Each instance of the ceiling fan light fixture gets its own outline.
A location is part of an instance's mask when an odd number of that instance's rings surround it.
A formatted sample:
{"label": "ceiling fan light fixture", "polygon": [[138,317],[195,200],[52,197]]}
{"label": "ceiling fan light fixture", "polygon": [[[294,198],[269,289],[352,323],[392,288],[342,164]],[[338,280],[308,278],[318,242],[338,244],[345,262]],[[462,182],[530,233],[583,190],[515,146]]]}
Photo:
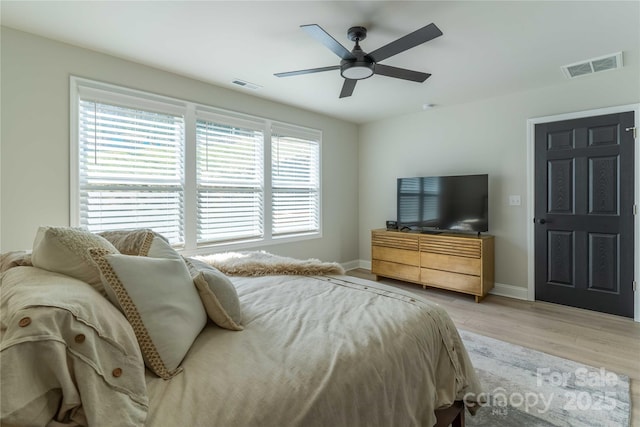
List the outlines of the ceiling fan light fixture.
{"label": "ceiling fan light fixture", "polygon": [[342,64],[341,69],[341,74],[343,78],[354,80],[360,80],[365,79],[371,77],[374,73],[374,64],[369,62],[361,61],[355,61]]}

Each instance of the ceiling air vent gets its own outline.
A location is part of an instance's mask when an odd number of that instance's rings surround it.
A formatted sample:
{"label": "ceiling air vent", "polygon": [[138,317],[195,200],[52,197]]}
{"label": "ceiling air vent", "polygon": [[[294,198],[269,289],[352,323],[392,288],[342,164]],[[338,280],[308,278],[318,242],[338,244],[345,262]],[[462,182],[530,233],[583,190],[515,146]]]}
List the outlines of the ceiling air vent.
{"label": "ceiling air vent", "polygon": [[233,84],[246,88],[246,89],[257,90],[261,88],[259,85],[242,80],[238,79],[235,79],[231,81]]}
{"label": "ceiling air vent", "polygon": [[561,68],[565,76],[570,79],[603,71],[618,69],[623,66],[622,59],[622,52],[608,55],[576,63],[563,66]]}

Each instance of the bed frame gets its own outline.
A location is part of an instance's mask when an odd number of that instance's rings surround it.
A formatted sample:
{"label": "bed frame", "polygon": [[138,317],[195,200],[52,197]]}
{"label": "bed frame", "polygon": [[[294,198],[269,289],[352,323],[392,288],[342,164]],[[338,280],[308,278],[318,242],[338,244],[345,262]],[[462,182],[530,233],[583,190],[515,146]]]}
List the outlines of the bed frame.
{"label": "bed frame", "polygon": [[452,405],[446,408],[434,411],[436,415],[437,421],[435,427],[465,427],[465,407],[462,401],[455,401]]}

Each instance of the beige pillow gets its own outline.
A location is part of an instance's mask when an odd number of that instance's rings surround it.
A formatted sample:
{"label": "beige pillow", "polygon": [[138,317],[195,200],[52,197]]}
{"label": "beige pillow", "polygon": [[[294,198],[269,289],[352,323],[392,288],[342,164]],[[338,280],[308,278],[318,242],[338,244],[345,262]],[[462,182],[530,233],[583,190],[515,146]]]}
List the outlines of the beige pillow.
{"label": "beige pillow", "polygon": [[231,282],[219,272],[219,274],[209,271],[203,271],[194,276],[194,283],[197,289],[208,316],[214,323],[223,328],[237,331],[244,329],[240,324],[241,319],[239,302],[235,288]]}
{"label": "beige pillow", "polygon": [[43,226],[38,229],[34,242],[31,260],[33,266],[54,272],[64,274],[88,283],[104,295],[103,286],[98,269],[88,253],[88,248],[99,248],[111,253],[118,253],[117,249],[104,238],[80,228]]}
{"label": "beige pillow", "polygon": [[184,260],[163,239],[155,237],[150,247],[149,257],[115,254],[99,249],[91,249],[90,253],[100,270],[108,297],[125,315],[133,327],[146,364],[151,370],[163,379],[169,379],[181,371],[180,364],[194,341],[206,324],[207,316]]}
{"label": "beige pillow", "polygon": [[[145,246],[151,243],[150,239],[154,237],[159,237],[166,241],[167,241],[164,237],[150,229],[132,229],[128,230],[116,230],[97,233],[113,244],[120,253],[128,255],[142,255],[146,256],[145,251]],[[146,249],[148,252],[148,247]]]}
{"label": "beige pillow", "polygon": [[241,323],[242,319],[240,303],[236,289],[233,284],[226,275],[214,267],[196,259],[190,258],[186,261],[205,308],[210,319],[219,326],[226,329],[239,331],[244,329]]}

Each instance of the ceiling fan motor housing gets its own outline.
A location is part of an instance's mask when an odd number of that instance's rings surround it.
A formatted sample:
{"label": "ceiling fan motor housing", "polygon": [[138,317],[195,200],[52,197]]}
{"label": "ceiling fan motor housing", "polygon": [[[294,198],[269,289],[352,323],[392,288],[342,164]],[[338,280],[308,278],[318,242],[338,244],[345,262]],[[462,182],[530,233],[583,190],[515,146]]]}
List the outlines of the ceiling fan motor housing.
{"label": "ceiling fan motor housing", "polygon": [[355,42],[361,41],[365,39],[367,34],[367,29],[364,27],[358,26],[354,26],[356,27],[351,27],[347,32],[348,39]]}

